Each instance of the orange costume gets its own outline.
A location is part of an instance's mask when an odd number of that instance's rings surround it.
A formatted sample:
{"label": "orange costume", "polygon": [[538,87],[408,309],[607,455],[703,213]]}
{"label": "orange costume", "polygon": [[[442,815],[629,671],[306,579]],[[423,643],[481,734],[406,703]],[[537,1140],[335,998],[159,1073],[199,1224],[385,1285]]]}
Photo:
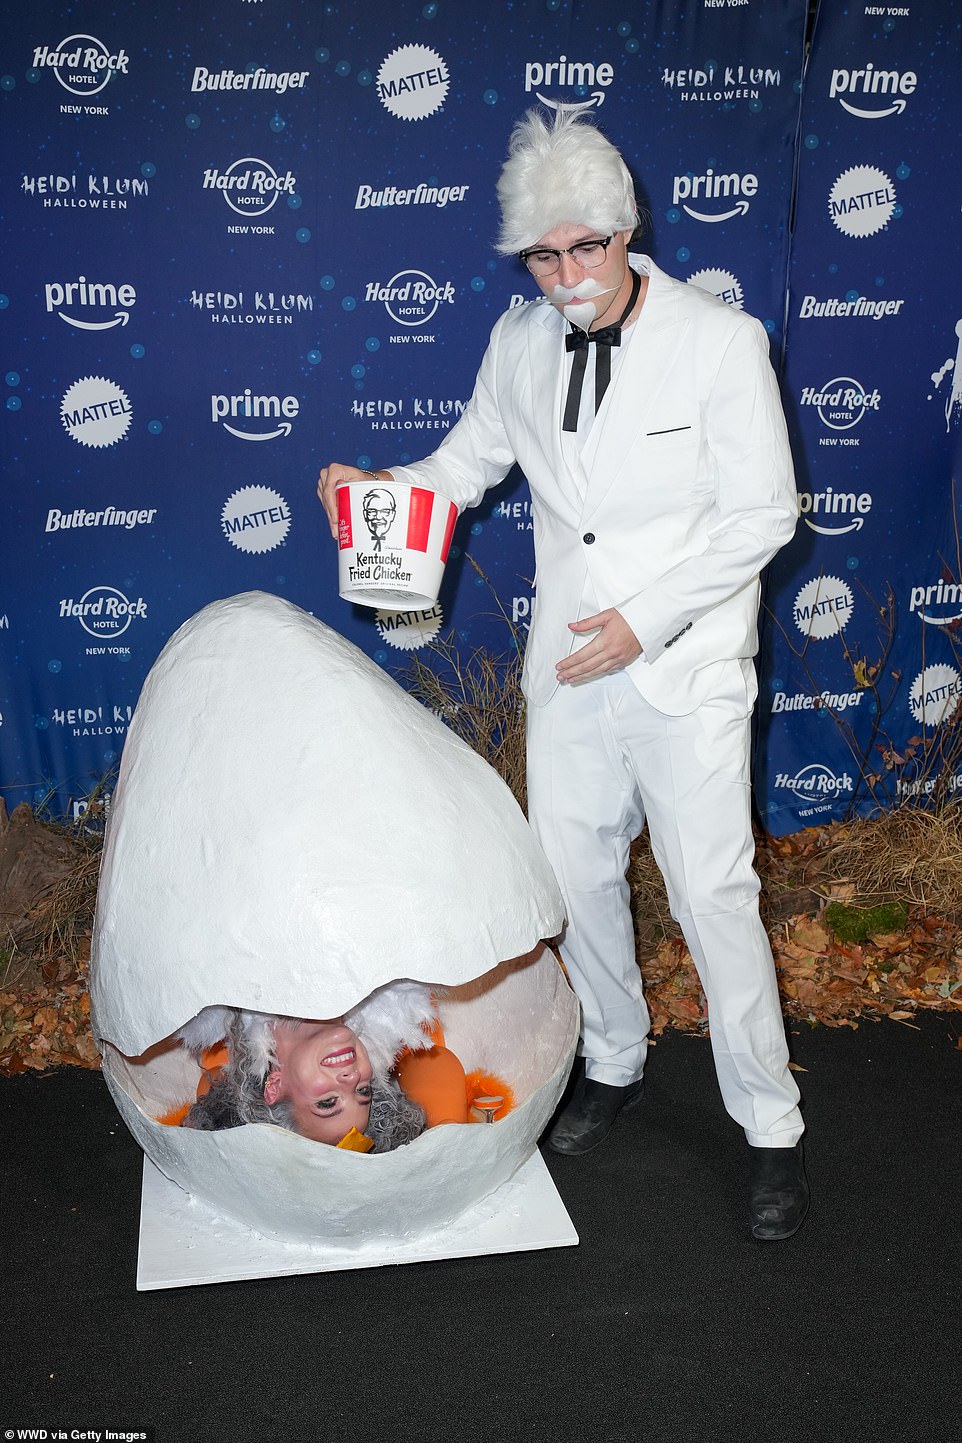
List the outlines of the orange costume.
{"label": "orange costume", "polygon": [[466,1073],[458,1057],[444,1045],[444,1034],[436,1018],[429,1032],[433,1045],[428,1049],[404,1050],[397,1060],[394,1070],[404,1093],[424,1109],[428,1128],[447,1123],[461,1123],[499,1120],[513,1108],[513,1093],[503,1080],[478,1070]]}

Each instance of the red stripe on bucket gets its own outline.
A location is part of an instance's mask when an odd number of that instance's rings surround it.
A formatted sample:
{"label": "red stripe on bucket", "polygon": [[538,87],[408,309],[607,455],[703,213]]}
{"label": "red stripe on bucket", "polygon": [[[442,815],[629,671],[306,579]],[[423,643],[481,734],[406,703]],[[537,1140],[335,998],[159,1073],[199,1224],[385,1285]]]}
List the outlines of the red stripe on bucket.
{"label": "red stripe on bucket", "polygon": [[449,511],[445,527],[441,553],[442,564],[446,564],[453,534],[458,515],[457,508],[454,503],[449,503]]}
{"label": "red stripe on bucket", "polygon": [[338,546],[340,550],[353,548],[351,508],[350,493],[348,486],[342,486],[336,491],[338,518]]}
{"label": "red stripe on bucket", "polygon": [[427,553],[434,498],[434,492],[423,488],[412,487],[411,491],[406,544],[407,549]]}

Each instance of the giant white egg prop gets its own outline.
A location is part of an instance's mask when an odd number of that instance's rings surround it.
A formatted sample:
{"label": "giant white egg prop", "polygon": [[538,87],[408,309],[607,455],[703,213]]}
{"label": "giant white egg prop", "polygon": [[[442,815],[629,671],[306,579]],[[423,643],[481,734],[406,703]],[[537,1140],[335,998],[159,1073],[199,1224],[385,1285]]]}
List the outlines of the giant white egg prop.
{"label": "giant white egg prop", "polygon": [[[218,1210],[269,1236],[348,1248],[372,1239],[406,1239],[437,1230],[495,1190],[529,1157],[562,1092],[577,1040],[579,1009],[555,959],[540,941],[560,931],[564,912],[557,884],[514,798],[493,770],[352,645],[316,619],[279,598],[255,591],[213,603],[179,628],[149,673],[128,733],[104,851],[91,957],[92,1015],[108,1085],[130,1130],[162,1173]],[[389,1154],[365,1155],[322,1145],[266,1123],[207,1133],[168,1126],[155,1120],[197,1086],[198,1064],[169,1036],[207,1006],[227,1006],[298,1017],[338,1017],[385,983],[410,978],[444,989],[439,1009],[447,1043],[466,1064],[499,1072],[513,1086],[516,1109],[496,1124],[441,1126]]]}

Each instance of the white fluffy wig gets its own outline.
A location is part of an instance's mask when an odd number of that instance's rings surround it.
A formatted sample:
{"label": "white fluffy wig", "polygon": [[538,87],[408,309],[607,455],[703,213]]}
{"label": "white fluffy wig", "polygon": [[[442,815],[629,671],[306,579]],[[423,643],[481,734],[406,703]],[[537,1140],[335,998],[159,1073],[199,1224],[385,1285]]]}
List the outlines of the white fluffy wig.
{"label": "white fluffy wig", "polygon": [[509,154],[496,187],[502,214],[502,227],[496,250],[506,255],[521,251],[558,226],[567,223],[587,226],[603,234],[635,229],[639,219],[632,178],[618,150],[586,119],[560,110],[547,120],[534,108],[517,123],[509,141]]}

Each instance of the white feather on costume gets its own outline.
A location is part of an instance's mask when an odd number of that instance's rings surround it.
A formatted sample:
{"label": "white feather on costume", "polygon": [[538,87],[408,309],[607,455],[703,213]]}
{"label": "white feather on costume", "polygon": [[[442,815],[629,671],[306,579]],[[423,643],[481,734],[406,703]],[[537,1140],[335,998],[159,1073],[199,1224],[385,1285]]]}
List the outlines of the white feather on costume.
{"label": "white feather on costume", "polygon": [[225,1038],[231,1021],[234,1015],[234,1009],[221,1006],[207,1006],[174,1033],[187,1049],[198,1056],[205,1050]]}
{"label": "white feather on costume", "polygon": [[389,983],[375,990],[362,1002],[345,1014],[344,1023],[354,1031],[367,1048],[375,1074],[382,1079],[390,1072],[398,1055],[406,1047],[413,1051],[432,1045],[427,1032],[436,1017],[434,1001],[435,990],[419,982],[404,980]]}

